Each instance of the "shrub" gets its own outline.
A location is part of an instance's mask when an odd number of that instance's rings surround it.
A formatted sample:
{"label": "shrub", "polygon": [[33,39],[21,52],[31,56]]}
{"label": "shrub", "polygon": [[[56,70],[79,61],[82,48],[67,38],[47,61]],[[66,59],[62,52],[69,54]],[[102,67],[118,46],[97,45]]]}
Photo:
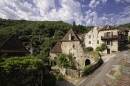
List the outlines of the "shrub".
{"label": "shrub", "polygon": [[105,51],[103,50],[107,49],[107,46],[104,42],[101,46],[101,51]]}
{"label": "shrub", "polygon": [[57,54],[56,59],[57,57],[56,62],[59,67],[69,67],[69,63],[67,59],[65,54],[61,53],[62,54]]}
{"label": "shrub", "polygon": [[81,69],[82,72],[84,72],[88,70],[92,65],[93,64],[90,64],[86,66]]}
{"label": "shrub", "polygon": [[96,51],[101,51],[101,52],[105,50],[106,48],[107,50],[107,45],[104,43],[102,44],[96,48]]}
{"label": "shrub", "polygon": [[59,81],[63,81],[64,80],[64,76],[62,74],[58,73],[56,77],[57,80]]}
{"label": "shrub", "polygon": [[[42,60],[36,57],[30,56],[26,56],[22,57],[16,57],[4,58],[0,58],[1,59],[3,60],[0,60],[0,80],[1,78],[0,83],[0,85],[5,86],[7,86],[7,84],[11,83],[11,84],[15,82],[15,86],[20,86],[22,84],[21,80],[23,80],[25,76],[25,72],[26,74],[26,78],[30,76],[37,77],[38,77],[39,70],[40,71],[45,72],[46,69]],[[32,79],[31,82],[36,83],[38,83],[33,81],[33,80],[37,81],[35,80],[37,79]],[[14,81],[13,80],[12,82],[13,78],[17,78]],[[29,83],[31,84],[30,81]]]}
{"label": "shrub", "polygon": [[97,48],[96,46],[96,51],[101,51],[101,47],[99,45]]}
{"label": "shrub", "polygon": [[93,51],[93,48],[91,47],[87,47],[83,49],[85,50],[83,51],[88,52]]}

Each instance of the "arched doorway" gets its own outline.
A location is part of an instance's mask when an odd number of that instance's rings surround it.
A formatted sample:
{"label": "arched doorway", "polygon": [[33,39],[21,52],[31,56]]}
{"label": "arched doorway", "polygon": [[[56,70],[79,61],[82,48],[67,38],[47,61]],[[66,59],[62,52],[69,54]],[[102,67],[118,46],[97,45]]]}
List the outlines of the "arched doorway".
{"label": "arched doorway", "polygon": [[89,65],[91,63],[89,59],[86,59],[85,62],[85,66]]}

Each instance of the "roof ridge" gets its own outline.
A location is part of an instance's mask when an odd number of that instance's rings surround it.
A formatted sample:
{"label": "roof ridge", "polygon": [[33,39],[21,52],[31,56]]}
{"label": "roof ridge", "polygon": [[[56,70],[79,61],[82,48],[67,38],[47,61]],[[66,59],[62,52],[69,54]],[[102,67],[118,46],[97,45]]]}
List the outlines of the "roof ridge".
{"label": "roof ridge", "polygon": [[70,29],[66,34],[61,40],[62,41],[69,41],[69,34],[73,35],[70,37],[74,37],[72,39],[72,41],[80,41],[79,37],[77,35],[73,30],[74,29]]}
{"label": "roof ridge", "polygon": [[0,46],[1,47],[14,35],[12,35],[8,37]]}

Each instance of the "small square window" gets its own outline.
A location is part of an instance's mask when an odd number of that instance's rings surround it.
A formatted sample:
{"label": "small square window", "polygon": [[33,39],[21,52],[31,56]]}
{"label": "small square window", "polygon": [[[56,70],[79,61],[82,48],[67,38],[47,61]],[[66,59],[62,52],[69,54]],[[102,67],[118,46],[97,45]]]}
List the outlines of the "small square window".
{"label": "small square window", "polygon": [[91,38],[91,35],[89,35],[89,38]]}
{"label": "small square window", "polygon": [[99,44],[99,40],[97,40],[97,44]]}
{"label": "small square window", "polygon": [[89,41],[89,44],[91,44],[91,41]]}

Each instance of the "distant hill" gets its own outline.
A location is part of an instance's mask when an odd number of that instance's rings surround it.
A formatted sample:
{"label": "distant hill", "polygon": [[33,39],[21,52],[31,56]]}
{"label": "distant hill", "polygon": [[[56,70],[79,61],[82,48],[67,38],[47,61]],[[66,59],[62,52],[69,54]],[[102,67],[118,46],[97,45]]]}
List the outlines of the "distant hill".
{"label": "distant hill", "polygon": [[126,28],[130,28],[130,23],[127,24],[119,25],[119,27]]}
{"label": "distant hill", "polygon": [[65,35],[67,31],[71,28],[78,34],[86,33],[94,27],[92,26],[90,26],[86,27],[82,25],[73,25],[66,23],[62,21],[35,21],[19,20],[2,19],[0,19],[0,40],[3,40],[10,36],[10,35],[15,34],[19,36],[25,46],[30,43],[32,43],[36,45],[37,46],[37,50],[35,51],[34,55],[37,55],[42,58],[47,58],[49,56],[49,52],[51,48],[55,45],[55,43]]}

